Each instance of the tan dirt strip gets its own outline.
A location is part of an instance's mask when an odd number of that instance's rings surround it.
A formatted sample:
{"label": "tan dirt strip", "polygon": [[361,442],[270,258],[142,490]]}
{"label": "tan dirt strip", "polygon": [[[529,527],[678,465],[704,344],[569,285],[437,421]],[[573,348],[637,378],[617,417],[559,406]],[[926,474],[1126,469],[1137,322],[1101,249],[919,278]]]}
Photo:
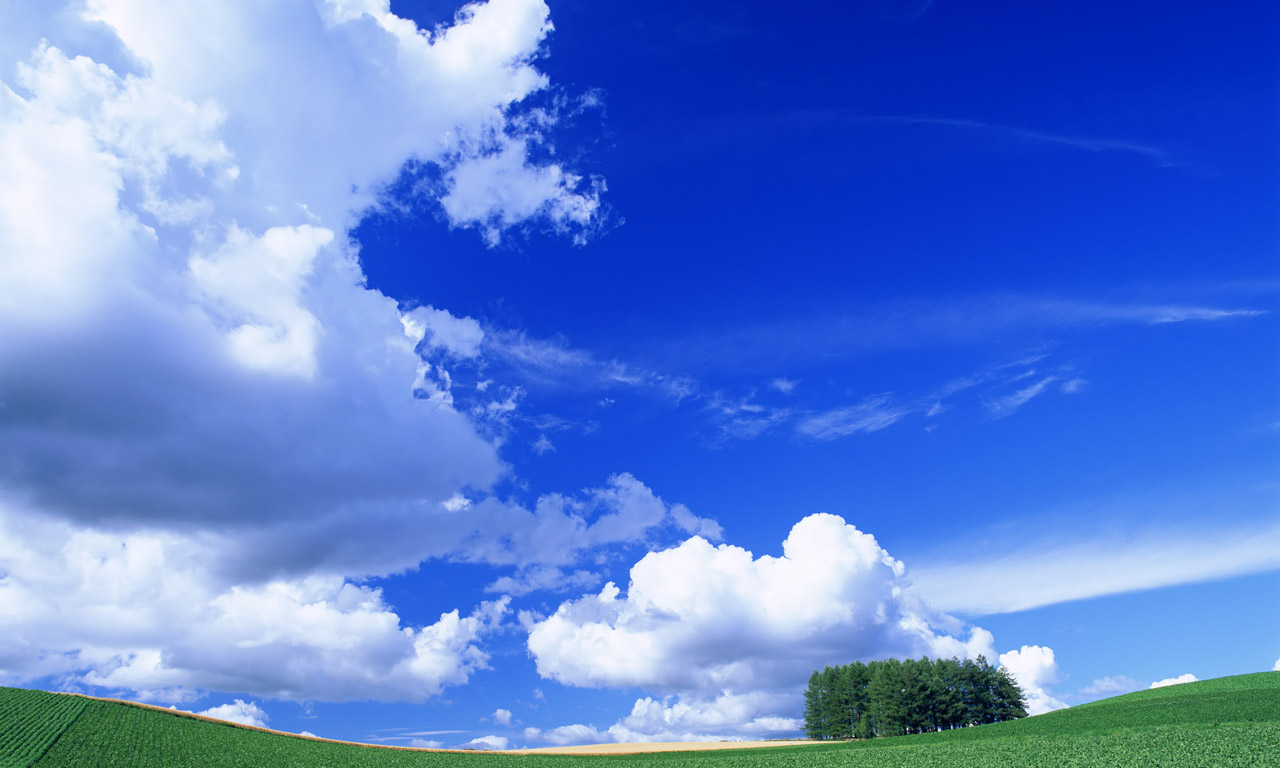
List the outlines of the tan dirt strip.
{"label": "tan dirt strip", "polygon": [[539,754],[588,755],[613,755],[681,751],[698,751],[728,749],[745,749],[825,743],[829,742],[795,740],[755,741],[621,743],[509,750],[471,750],[426,748],[365,743],[306,736],[296,733],[242,724],[180,710],[132,701],[70,693],[59,694],[141,708],[225,726],[311,741],[362,747],[403,751],[503,755]]}

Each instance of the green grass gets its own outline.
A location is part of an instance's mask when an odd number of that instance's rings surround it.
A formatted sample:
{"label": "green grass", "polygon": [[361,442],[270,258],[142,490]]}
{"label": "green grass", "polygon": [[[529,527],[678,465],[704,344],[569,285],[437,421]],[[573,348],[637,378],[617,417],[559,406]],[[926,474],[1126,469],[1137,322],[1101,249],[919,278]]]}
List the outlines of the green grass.
{"label": "green grass", "polygon": [[270,766],[331,766],[335,768],[378,768],[450,766],[492,768],[576,768],[598,765],[638,768],[693,766],[697,768],[885,768],[896,767],[963,768],[1100,766],[1280,766],[1280,672],[1223,678],[1135,693],[1023,720],[955,731],[868,741],[766,749],[598,757],[430,753],[384,750],[320,742],[243,729],[116,703],[19,689],[0,688],[0,768],[116,766],[120,768]]}

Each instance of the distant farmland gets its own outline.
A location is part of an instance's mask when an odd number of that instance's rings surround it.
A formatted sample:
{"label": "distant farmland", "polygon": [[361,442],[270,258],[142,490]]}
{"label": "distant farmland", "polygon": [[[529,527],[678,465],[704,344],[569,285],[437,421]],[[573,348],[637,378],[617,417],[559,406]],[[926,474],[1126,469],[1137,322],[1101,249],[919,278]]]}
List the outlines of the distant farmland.
{"label": "distant farmland", "polygon": [[110,701],[0,687],[0,768],[119,766],[123,768],[267,766],[329,766],[333,768],[378,768],[398,766],[434,766],[538,768],[606,765],[633,767],[696,766],[702,768],[807,768],[928,766],[932,768],[1035,766],[1280,766],[1280,672],[1238,676],[1143,691],[1027,719],[944,732],[853,742],[762,749],[599,756],[523,755],[396,750],[314,740],[235,726]]}

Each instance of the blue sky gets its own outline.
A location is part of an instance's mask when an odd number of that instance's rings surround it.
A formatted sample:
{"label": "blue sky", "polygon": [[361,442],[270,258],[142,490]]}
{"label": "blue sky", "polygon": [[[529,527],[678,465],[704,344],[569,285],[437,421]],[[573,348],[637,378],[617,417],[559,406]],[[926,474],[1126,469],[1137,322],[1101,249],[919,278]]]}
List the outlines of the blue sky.
{"label": "blue sky", "polygon": [[438,746],[515,747],[596,741],[793,736],[809,670],[862,657],[984,654],[1011,667],[1040,712],[1191,675],[1201,678],[1280,668],[1280,422],[1277,11],[1271,4],[1074,3],[1058,7],[893,0],[791,5],[491,1],[486,4],[345,2],[226,3],[196,12],[140,0],[98,0],[0,10],[0,617],[0,683],[134,698],[332,738]]}

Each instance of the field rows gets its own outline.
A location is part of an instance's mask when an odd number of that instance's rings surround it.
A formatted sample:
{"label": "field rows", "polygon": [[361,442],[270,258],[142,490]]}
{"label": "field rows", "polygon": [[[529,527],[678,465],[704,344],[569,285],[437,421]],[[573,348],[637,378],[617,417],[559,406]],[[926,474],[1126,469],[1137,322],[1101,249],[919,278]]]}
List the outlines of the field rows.
{"label": "field rows", "polygon": [[79,715],[88,701],[78,696],[63,696],[20,689],[0,689],[0,768],[27,768],[43,756],[48,748]]}

